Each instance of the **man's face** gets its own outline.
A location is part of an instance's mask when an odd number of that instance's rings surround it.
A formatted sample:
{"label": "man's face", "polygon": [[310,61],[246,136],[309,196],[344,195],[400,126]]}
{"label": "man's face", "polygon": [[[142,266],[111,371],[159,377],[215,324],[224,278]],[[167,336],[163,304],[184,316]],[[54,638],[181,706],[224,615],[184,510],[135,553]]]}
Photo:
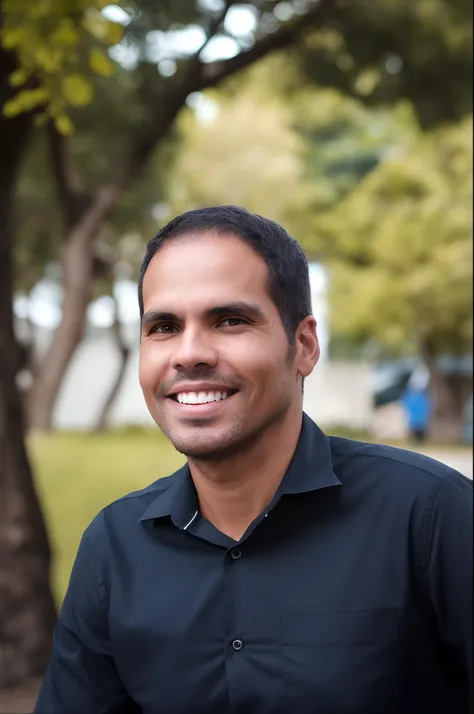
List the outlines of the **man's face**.
{"label": "man's face", "polygon": [[178,451],[191,458],[210,459],[223,458],[252,444],[272,426],[284,421],[292,405],[301,405],[301,382],[297,374],[307,374],[308,356],[297,338],[295,349],[290,354],[287,337],[278,311],[267,291],[267,267],[263,259],[244,241],[234,236],[217,236],[210,232],[201,235],[177,237],[165,242],[152,259],[145,275],[143,285],[144,312],[140,353],[140,382],[150,414]]}

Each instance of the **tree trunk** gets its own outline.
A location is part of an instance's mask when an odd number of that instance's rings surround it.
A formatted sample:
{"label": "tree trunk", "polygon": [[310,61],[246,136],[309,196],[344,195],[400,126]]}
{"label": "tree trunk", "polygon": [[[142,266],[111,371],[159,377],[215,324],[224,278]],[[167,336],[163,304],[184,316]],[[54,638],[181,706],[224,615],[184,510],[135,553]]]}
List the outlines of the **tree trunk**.
{"label": "tree trunk", "polygon": [[112,383],[102,407],[94,429],[95,432],[100,432],[105,430],[109,423],[109,418],[122,384],[130,358],[131,350],[124,340],[121,331],[117,300],[114,297],[114,321],[112,329],[120,356],[120,363],[118,371]]}
{"label": "tree trunk", "polygon": [[93,264],[91,246],[93,240],[88,234],[72,236],[65,246],[62,264],[63,270],[63,279],[62,283],[63,293],[62,318],[46,354],[42,359],[28,398],[29,407],[28,412],[30,428],[42,431],[50,431],[53,425],[53,409],[60,387],[73,355],[83,336],[86,320],[86,313],[91,297],[92,268]]}
{"label": "tree trunk", "polygon": [[430,437],[435,441],[442,443],[460,443],[463,438],[464,412],[464,402],[462,396],[463,390],[459,390],[456,379],[447,377],[439,368],[436,357],[430,349],[425,346],[421,351],[430,376],[430,392],[433,404],[429,430]]}
{"label": "tree trunk", "polygon": [[[0,116],[0,393],[0,673],[0,689],[6,689],[42,675],[49,657],[52,631],[56,617],[49,581],[50,549],[45,526],[32,478],[32,473],[25,444],[22,400],[16,381],[19,365],[19,353],[15,339],[12,309],[13,295],[13,248],[12,205],[17,171],[32,123],[32,117],[24,115],[9,121]],[[8,74],[13,68],[11,55],[1,51],[2,91],[8,96],[5,77],[5,65],[9,65]]]}

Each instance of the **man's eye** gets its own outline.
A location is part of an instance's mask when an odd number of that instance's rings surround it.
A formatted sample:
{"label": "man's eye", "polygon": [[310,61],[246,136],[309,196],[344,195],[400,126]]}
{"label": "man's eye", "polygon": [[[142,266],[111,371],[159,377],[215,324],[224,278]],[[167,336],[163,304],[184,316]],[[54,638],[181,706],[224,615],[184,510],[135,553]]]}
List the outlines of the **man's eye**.
{"label": "man's eye", "polygon": [[241,324],[246,324],[245,320],[241,319],[243,318],[231,317],[233,318],[227,318],[221,322],[221,325],[228,326],[237,326]]}
{"label": "man's eye", "polygon": [[172,333],[175,329],[175,325],[168,323],[163,323],[165,324],[160,324],[155,326],[150,330],[150,334],[153,333],[168,334]]}

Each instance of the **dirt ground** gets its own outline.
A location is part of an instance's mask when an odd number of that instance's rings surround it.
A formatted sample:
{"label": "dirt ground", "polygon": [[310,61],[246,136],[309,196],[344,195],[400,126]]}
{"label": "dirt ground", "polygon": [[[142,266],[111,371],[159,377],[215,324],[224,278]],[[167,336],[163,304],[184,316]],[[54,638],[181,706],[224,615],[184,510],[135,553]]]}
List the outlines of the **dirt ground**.
{"label": "dirt ground", "polygon": [[471,449],[444,449],[440,447],[423,449],[417,449],[422,453],[445,463],[471,479],[473,478],[473,453]]}

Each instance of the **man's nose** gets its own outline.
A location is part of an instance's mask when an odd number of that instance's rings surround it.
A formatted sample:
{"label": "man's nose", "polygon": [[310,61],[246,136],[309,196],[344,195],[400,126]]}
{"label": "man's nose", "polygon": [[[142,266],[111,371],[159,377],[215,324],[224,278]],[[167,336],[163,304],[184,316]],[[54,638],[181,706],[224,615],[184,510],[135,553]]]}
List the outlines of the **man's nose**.
{"label": "man's nose", "polygon": [[184,330],[177,341],[176,348],[171,361],[172,367],[177,370],[192,370],[199,366],[215,367],[217,362],[217,352],[213,344],[211,335],[207,335],[204,330]]}

